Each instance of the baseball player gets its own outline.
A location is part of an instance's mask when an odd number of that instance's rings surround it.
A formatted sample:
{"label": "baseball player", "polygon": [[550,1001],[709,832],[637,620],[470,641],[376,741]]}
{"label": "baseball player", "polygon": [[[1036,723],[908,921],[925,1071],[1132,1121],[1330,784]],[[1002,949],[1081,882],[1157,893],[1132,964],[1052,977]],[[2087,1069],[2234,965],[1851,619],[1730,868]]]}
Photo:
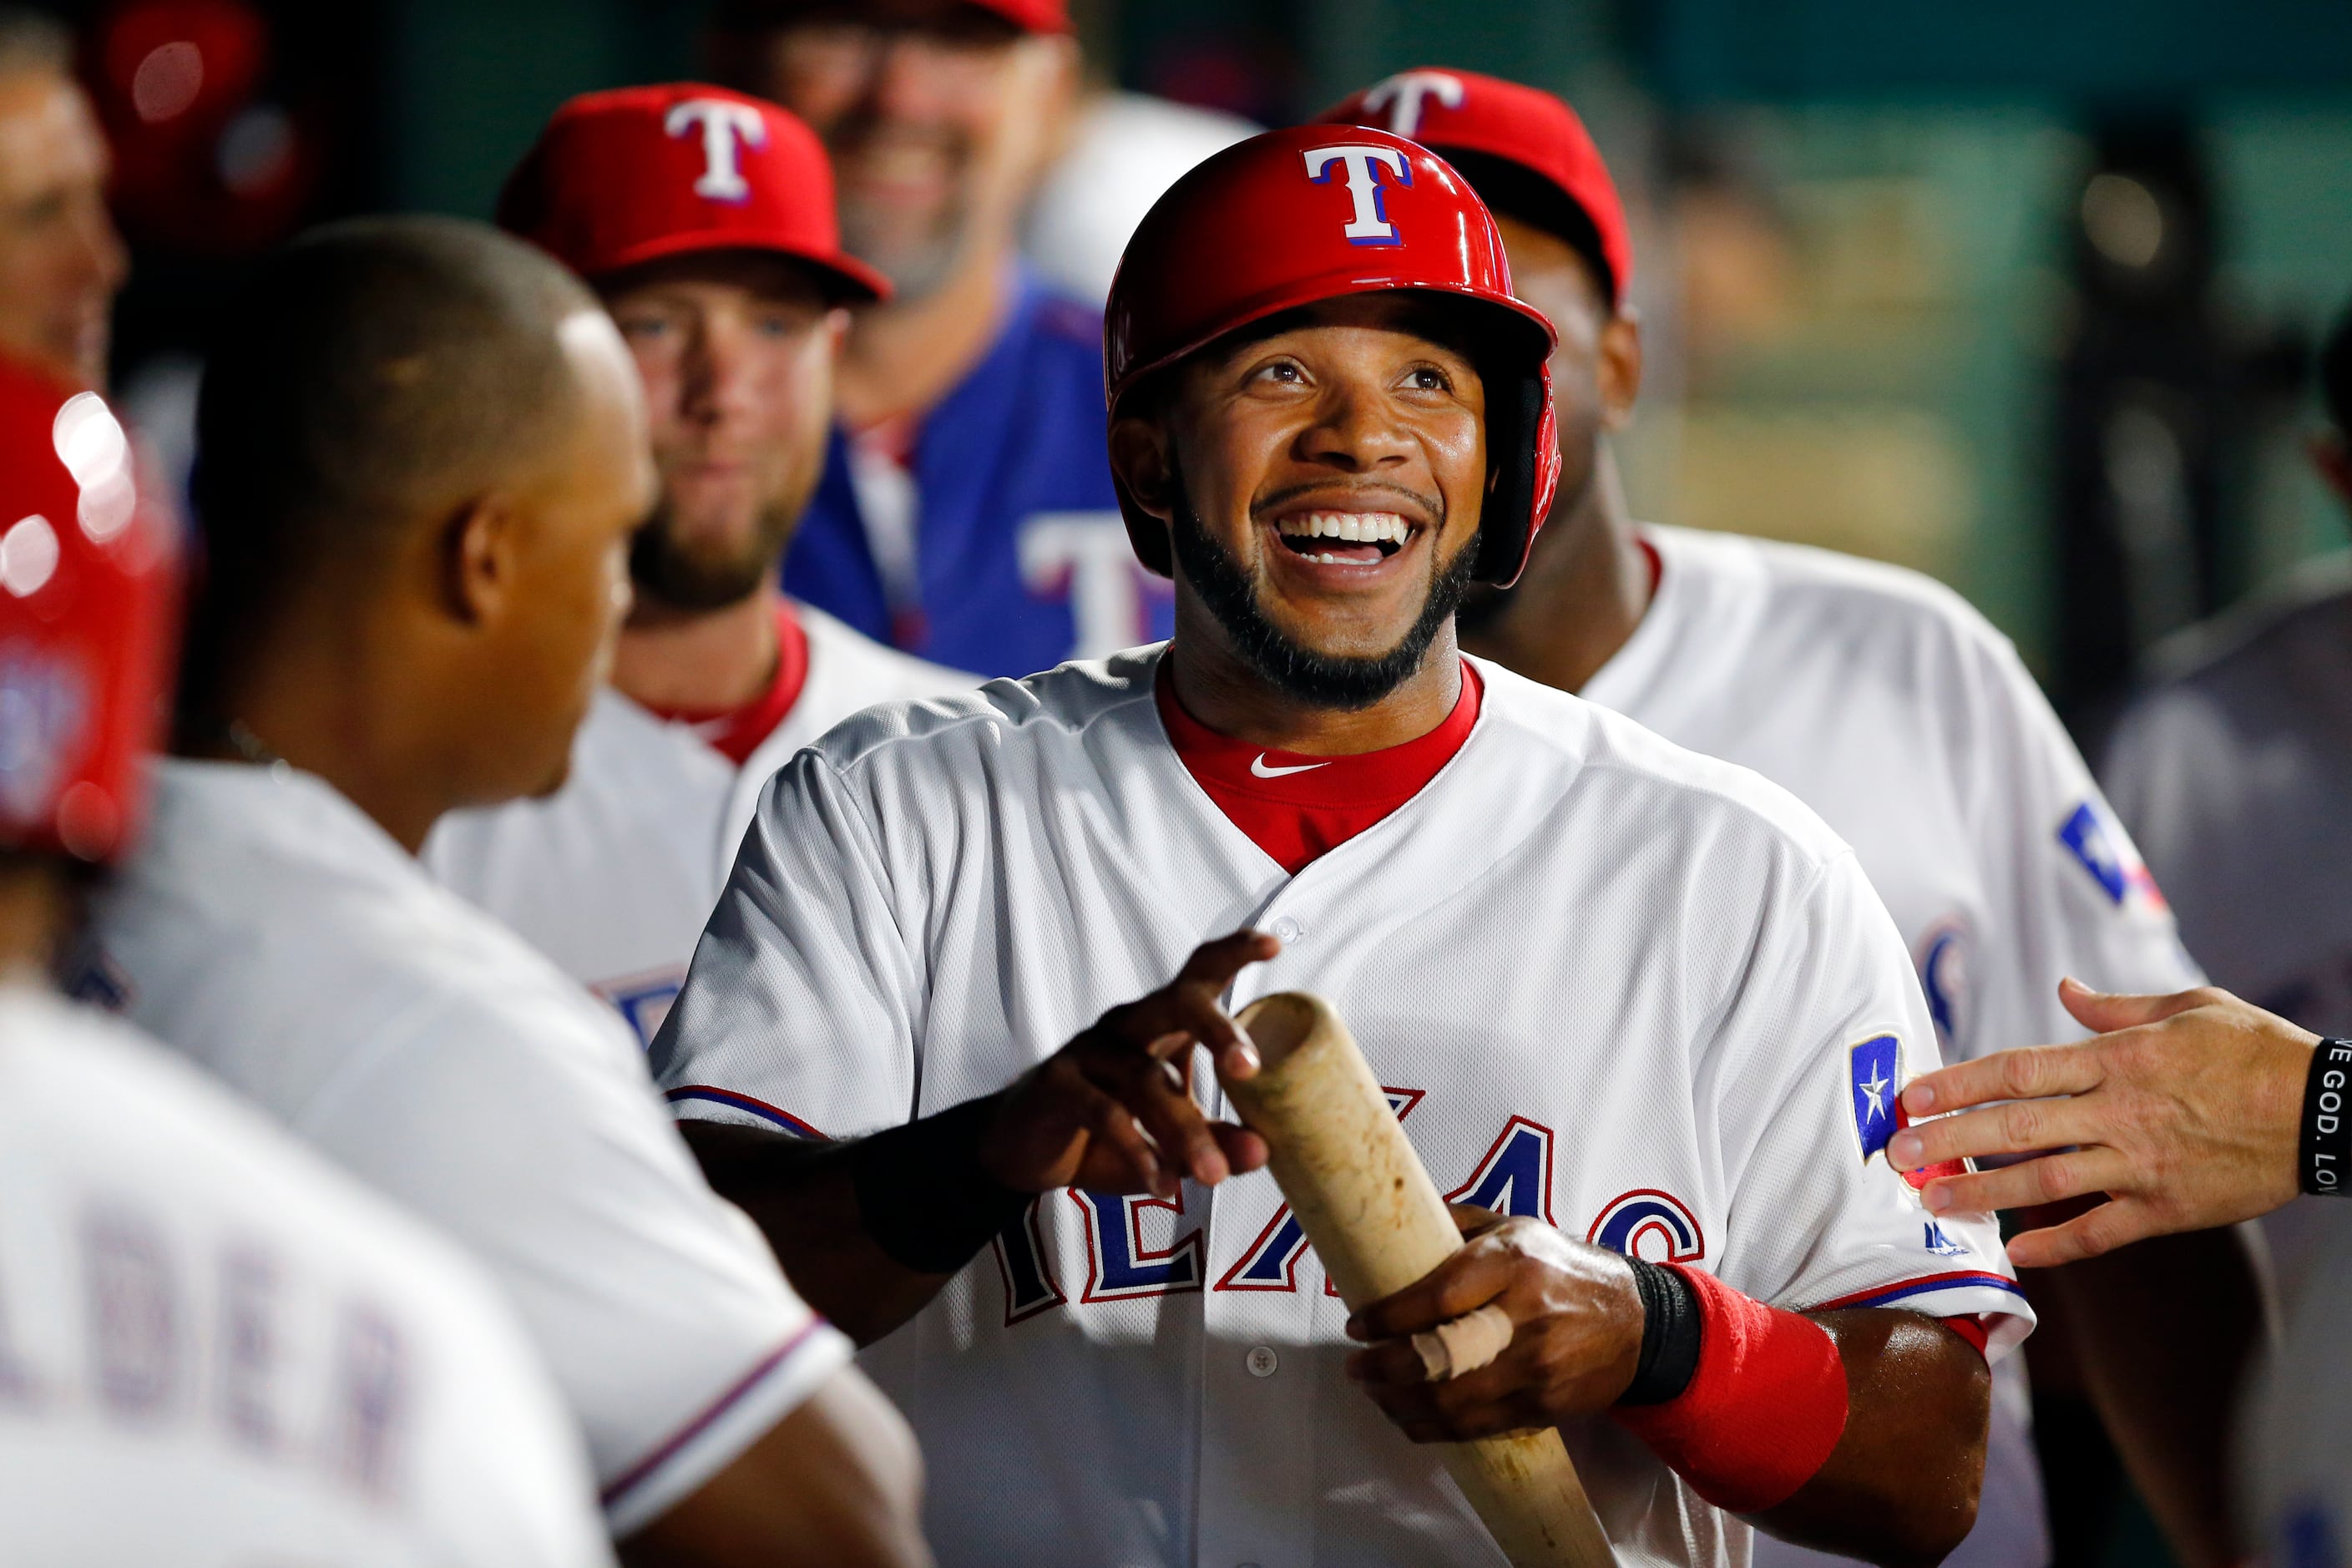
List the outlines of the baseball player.
{"label": "baseball player", "polygon": [[123,430],[100,398],[0,359],[0,1540],[11,1563],[320,1563],[583,1568],[609,1562],[579,1440],[536,1355],[489,1283],[451,1248],[119,1022],[60,1001],[41,977],[77,911],[78,889],[125,851],[141,816],[142,775],[165,681],[177,571],[172,520],[146,503]]}
{"label": "baseball player", "polygon": [[850,713],[877,701],[967,688],[975,680],[898,653],[782,595],[776,568],[824,459],[833,372],[850,304],[887,296],[885,279],[840,250],[824,154],[810,131],[782,110],[728,91],[688,84],[588,94],[563,106],[508,185],[500,217],[591,281],[614,316],[646,386],[662,499],[631,545],[635,603],[620,636],[610,687],[599,693],[574,744],[571,778],[554,795],[445,817],[427,843],[424,862],[440,879],[507,922],[615,1007],[647,1042],[677,989],[763,783],[784,760]]}
{"label": "baseball player", "polygon": [[445,810],[557,785],[627,600],[624,554],[655,493],[636,374],[612,323],[580,283],[539,252],[479,226],[414,218],[322,229],[265,263],[207,372],[198,418],[205,583],[193,610],[176,752],[158,771],[155,831],[99,910],[97,980],[165,1041],[221,1076],[339,1163],[447,1231],[492,1270],[532,1332],[585,1435],[611,1532],[636,1552],[706,1563],[917,1563],[914,1458],[902,1424],[846,1362],[850,1346],[795,1297],[744,1219],[712,1194],[663,1116],[636,1046],[618,1019],[519,939],[429,879],[412,856]]}
{"label": "baseball player", "polygon": [[[1326,111],[1327,122],[1377,125],[1418,140],[1452,162],[1498,213],[1517,289],[1555,321],[1564,484],[1522,582],[1473,601],[1466,645],[1526,675],[1632,717],[1675,743],[1754,769],[1796,794],[1852,847],[1912,952],[1947,1056],[2063,1037],[2073,1028],[2057,992],[2071,973],[2118,989],[2174,991],[2200,983],[2163,902],[2066,735],[2009,643],[1959,597],[1921,575],[1811,549],[1633,522],[1604,437],[1630,419],[1642,370],[1638,320],[1625,300],[1633,265],[1625,216],[1605,164],[1572,110],[1550,93],[1470,72],[1431,68],[1395,75]],[[2147,1494],[2193,1563],[2227,1556],[2223,1440],[2230,1376],[2258,1321],[2256,1290],[2240,1242],[2224,1233],[2179,1241],[2047,1279],[2048,1293],[2105,1330],[2081,1334],[2105,1409]],[[2038,1568],[2051,1554],[2022,1366],[2014,1357],[2000,1366],[1979,1523],[1951,1563]],[[1759,1546],[1760,1563],[1798,1563],[1811,1555],[1777,1542]]]}
{"label": "baseball player", "polygon": [[87,97],[73,78],[73,39],[59,25],[44,16],[0,2],[0,350],[78,387],[99,387],[105,381],[113,299],[128,274],[128,255],[106,206],[110,155]]}
{"label": "baseball player", "polygon": [[[1975,1503],[1990,1352],[2005,1352],[2031,1324],[1990,1226],[1931,1219],[1881,1155],[1904,1077],[1937,1058],[1909,960],[1849,852],[1790,796],[1744,771],[1680,752],[1619,717],[1457,653],[1452,611],[1467,582],[1515,578],[1557,477],[1544,319],[1516,299],[1489,213],[1441,159],[1385,132],[1311,127],[1265,133],[1202,163],[1162,197],[1129,247],[1107,314],[1110,444],[1137,553],[1178,585],[1173,641],[954,698],[868,710],[792,760],[770,786],[653,1058],[707,1170],[742,1202],[940,1456],[929,1519],[945,1561],[973,1563],[1495,1564],[1502,1560],[1421,1443],[1559,1423],[1624,1562],[1744,1562],[1751,1521],[1823,1545],[1932,1561],[1965,1534]],[[1349,1021],[1440,1188],[1494,1217],[1438,1272],[1352,1318],[1330,1293],[1250,1133],[1205,1121],[1184,1070],[1199,1040],[1235,1074],[1253,1063],[1224,1008],[1293,987],[1322,992]],[[1487,1301],[1502,1305],[1517,1335],[1492,1368],[1439,1387],[1401,1339]]]}
{"label": "baseball player", "polygon": [[788,108],[815,128],[833,155],[847,248],[892,279],[892,300],[857,312],[838,374],[840,431],[787,562],[786,586],[868,636],[946,665],[992,675],[1026,675],[1071,657],[1097,657],[1168,633],[1170,607],[1128,552],[1102,446],[1100,311],[1050,291],[1020,259],[1019,221],[1049,162],[1074,90],[1078,61],[1066,0],[726,0],[715,12],[710,57],[718,80]]}

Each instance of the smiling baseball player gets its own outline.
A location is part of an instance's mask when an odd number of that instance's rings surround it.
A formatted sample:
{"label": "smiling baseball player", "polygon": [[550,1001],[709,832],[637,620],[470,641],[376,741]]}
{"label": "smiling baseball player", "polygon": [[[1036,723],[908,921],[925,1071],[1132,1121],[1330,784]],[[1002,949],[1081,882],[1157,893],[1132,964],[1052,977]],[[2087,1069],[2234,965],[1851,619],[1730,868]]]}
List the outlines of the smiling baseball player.
{"label": "smiling baseball player", "polygon": [[504,192],[501,221],[586,278],[614,313],[646,386],[662,499],[631,546],[635,605],[616,648],[611,687],[599,693],[574,744],[571,778],[553,796],[453,814],[436,827],[423,859],[438,879],[505,921],[617,1009],[648,1042],[676,994],[762,785],[782,762],[848,714],[877,701],[970,688],[977,679],[904,655],[782,594],[777,569],[824,464],[834,374],[850,305],[887,296],[887,281],[840,248],[826,155],[811,131],[780,108],[718,89],[680,83],[587,94],[560,109]]}
{"label": "smiling baseball player", "polygon": [[[1933,1222],[1884,1157],[1900,1081],[1937,1058],[1931,1022],[1898,938],[1848,851],[1792,798],[1743,771],[1679,752],[1618,717],[1458,654],[1453,610],[1466,584],[1516,576],[1557,475],[1543,318],[1516,299],[1490,215],[1441,159],[1383,132],[1273,132],[1208,160],[1165,195],[1129,246],[1107,320],[1111,452],[1138,555],[1178,585],[1172,642],[934,702],[871,710],[793,760],[770,787],[653,1058],[715,1183],[751,1211],[810,1298],[858,1337],[934,1455],[931,1535],[948,1563],[1367,1564],[1501,1561],[1422,1442],[1561,1423],[1605,1527],[1628,1563],[1743,1562],[1748,1523],[1857,1552],[1933,1560],[1968,1529],[1981,1458],[1987,1371],[2031,1324],[1989,1225]],[[1442,1190],[1502,1217],[1426,1281],[1349,1320],[1244,1131],[1204,1124],[1184,1071],[1195,1039],[1245,1073],[1250,1053],[1220,1007],[1292,987],[1323,993],[1349,1022]],[[1517,1324],[1496,1363],[1433,1385],[1402,1337],[1492,1301]]]}
{"label": "smiling baseball player", "polygon": [[[1411,135],[1453,162],[1497,213],[1518,289],[1554,320],[1562,342],[1553,360],[1566,479],[1524,580],[1465,607],[1465,641],[1519,672],[1623,713],[1679,744],[1752,768],[1797,795],[1848,842],[1911,949],[1946,1056],[1963,1056],[2079,1033],[2058,1002],[2059,979],[2070,973],[2113,990],[2174,992],[2200,983],[2167,908],[2058,721],[2010,643],[1953,592],[1915,574],[1815,550],[1633,521],[1605,437],[1631,417],[1643,364],[1638,319],[1625,301],[1633,263],[1626,220],[1605,163],[1569,105],[1542,90],[1469,72],[1422,68],[1390,78],[1326,111],[1327,123],[1375,125]],[[2242,1246],[2227,1232],[2175,1240],[2090,1268],[2034,1279],[2078,1319],[2103,1412],[2189,1560],[2220,1562],[2228,1552],[2223,1456],[2229,1373],[2255,1325],[2258,1298]],[[1950,1561],[1974,1568],[2040,1568],[2051,1553],[2021,1359],[2000,1367],[1979,1526]],[[1759,1562],[1791,1568],[1809,1555],[1778,1543],[1759,1547]]]}

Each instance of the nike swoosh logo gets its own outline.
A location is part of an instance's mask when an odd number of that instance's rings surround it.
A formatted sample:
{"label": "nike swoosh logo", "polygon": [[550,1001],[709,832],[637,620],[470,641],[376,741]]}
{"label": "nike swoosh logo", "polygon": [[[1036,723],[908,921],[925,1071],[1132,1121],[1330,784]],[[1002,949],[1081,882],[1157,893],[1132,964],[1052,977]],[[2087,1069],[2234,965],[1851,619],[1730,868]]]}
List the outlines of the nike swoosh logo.
{"label": "nike swoosh logo", "polygon": [[1260,753],[1253,762],[1250,770],[1254,775],[1261,778],[1271,779],[1302,773],[1330,765],[1327,763],[1282,766],[1275,766],[1267,764],[1264,753]]}

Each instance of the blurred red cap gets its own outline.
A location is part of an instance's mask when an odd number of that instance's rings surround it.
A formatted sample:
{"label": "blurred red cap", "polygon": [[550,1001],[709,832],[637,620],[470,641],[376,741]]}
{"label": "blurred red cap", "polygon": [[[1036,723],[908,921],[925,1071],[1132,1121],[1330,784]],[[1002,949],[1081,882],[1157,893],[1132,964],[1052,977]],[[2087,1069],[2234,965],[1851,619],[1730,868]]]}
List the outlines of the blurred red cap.
{"label": "blurred red cap", "polygon": [[591,280],[648,261],[703,251],[751,248],[787,255],[816,268],[853,302],[887,299],[891,289],[882,275],[841,249],[831,168],[820,142],[803,122],[774,104],[715,86],[683,83],[593,92],[574,98],[559,109],[502,191],[497,216],[501,226],[540,246]]}
{"label": "blurred red cap", "polygon": [[1398,73],[1346,99],[1317,118],[1323,122],[1377,126],[1452,156],[1461,152],[1506,162],[1538,178],[1591,225],[1607,276],[1611,304],[1622,303],[1633,275],[1632,249],[1622,205],[1604,162],[1581,121],[1563,100],[1537,89],[1464,69],[1418,68]]}
{"label": "blurred red cap", "polygon": [[1001,17],[1031,33],[1066,33],[1072,29],[1066,0],[967,0],[972,4]]}
{"label": "blurred red cap", "polygon": [[97,394],[73,392],[21,365],[0,359],[0,844],[16,850],[65,854],[94,863],[115,859],[127,848],[143,812],[143,760],[156,743],[169,685],[176,632],[178,563],[173,520],[148,495],[125,431]]}

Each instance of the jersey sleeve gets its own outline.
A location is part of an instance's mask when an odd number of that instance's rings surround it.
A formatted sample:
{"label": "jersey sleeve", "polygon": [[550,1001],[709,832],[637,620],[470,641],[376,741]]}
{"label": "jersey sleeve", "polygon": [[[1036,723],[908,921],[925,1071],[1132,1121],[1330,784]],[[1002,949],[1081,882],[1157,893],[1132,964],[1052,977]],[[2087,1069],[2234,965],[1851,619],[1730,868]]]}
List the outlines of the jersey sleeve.
{"label": "jersey sleeve", "polygon": [[2001,1354],[2023,1339],[2033,1322],[1990,1218],[1930,1217],[1910,1181],[1888,1163],[1885,1144],[1905,1121],[1898,1090],[1909,1079],[1940,1065],[1927,1007],[1896,929],[1849,851],[1825,863],[1806,892],[1768,911],[1744,973],[1716,1025],[1714,1066],[1701,1086],[1717,1121],[1728,1189],[1727,1239],[1717,1273],[1730,1285],[1773,1305],[1801,1310],[1892,1306],[1940,1317],[1978,1317],[1989,1330],[1989,1353]]}
{"label": "jersey sleeve", "polygon": [[657,1518],[735,1459],[848,1361],[852,1346],[793,1293],[750,1220],[710,1191],[646,1078],[640,1054],[624,1026],[587,997],[559,994],[551,969],[548,987],[494,1001],[467,995],[421,1009],[308,1108],[300,1130],[335,1150],[358,1174],[442,1227],[489,1270],[532,1335],[584,1435],[610,1530],[619,1538]]}
{"label": "jersey sleeve", "polygon": [[823,752],[800,752],[771,779],[692,960],[687,980],[651,1048],[653,1070],[677,1116],[770,1128],[806,1137],[841,1137],[904,1122],[915,1109],[919,973],[893,900],[882,848],[847,784]]}
{"label": "jersey sleeve", "polygon": [[2102,991],[2167,994],[2203,984],[2204,977],[2180,942],[2172,912],[2128,834],[2033,679],[2010,645],[1988,630],[1976,653],[1971,705],[1979,717],[1969,751],[1976,771],[1969,826],[1972,843],[1980,847],[1988,900],[2000,929],[1983,934],[1977,953],[1982,969],[1969,988],[1976,1015],[1954,1038],[1954,1053],[1970,1058],[2006,1048],[2073,1040],[2086,1033],[2058,1002],[2057,983],[2069,974]]}

